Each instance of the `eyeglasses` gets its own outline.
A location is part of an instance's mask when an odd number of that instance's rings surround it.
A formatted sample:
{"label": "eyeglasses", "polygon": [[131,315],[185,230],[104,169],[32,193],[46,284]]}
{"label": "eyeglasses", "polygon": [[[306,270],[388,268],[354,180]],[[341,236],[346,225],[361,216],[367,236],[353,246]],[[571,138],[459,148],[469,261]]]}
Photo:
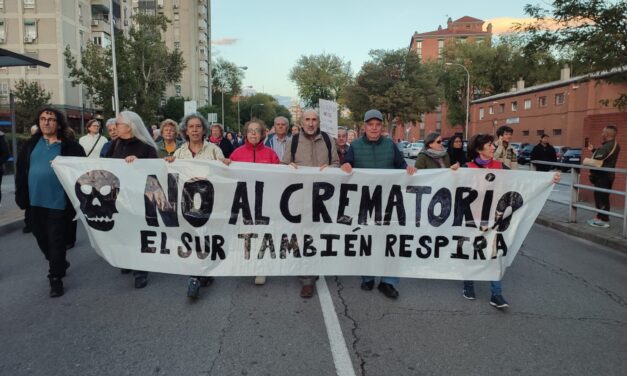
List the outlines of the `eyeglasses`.
{"label": "eyeglasses", "polygon": [[45,123],[47,122],[52,123],[56,123],[57,121],[57,119],[52,117],[47,118],[45,117],[41,117],[40,116],[39,121]]}
{"label": "eyeglasses", "polygon": [[262,132],[262,130],[260,129],[248,129],[247,132],[249,134],[261,134]]}

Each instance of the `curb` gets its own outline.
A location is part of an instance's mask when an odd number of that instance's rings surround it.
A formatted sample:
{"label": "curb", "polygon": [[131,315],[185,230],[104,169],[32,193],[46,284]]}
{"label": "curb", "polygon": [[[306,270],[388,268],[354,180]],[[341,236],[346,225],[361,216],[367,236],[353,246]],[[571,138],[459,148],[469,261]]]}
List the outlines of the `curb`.
{"label": "curb", "polygon": [[550,218],[539,215],[536,220],[536,223],[582,239],[611,248],[623,253],[627,253],[627,241],[618,239],[609,238],[602,235],[583,231],[574,227],[568,223],[551,220]]}
{"label": "curb", "polygon": [[24,219],[23,218],[19,218],[10,222],[0,225],[0,235],[4,235],[19,229],[23,227],[24,223]]}

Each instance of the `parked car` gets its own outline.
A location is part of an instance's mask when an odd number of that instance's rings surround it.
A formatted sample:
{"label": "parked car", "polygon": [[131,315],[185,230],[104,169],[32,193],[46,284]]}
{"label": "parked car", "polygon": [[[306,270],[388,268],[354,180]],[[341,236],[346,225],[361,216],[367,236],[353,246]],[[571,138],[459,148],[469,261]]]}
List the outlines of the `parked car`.
{"label": "parked car", "polygon": [[523,165],[527,164],[531,161],[530,160],[531,153],[535,145],[529,144],[525,146],[524,146],[517,156],[517,160],[518,164]]}
{"label": "parked car", "polygon": [[[563,163],[578,165],[582,164],[581,163],[581,149],[579,148],[571,148],[564,153],[560,161]],[[570,170],[571,169],[565,167],[561,169],[563,170],[562,171],[566,172]]]}
{"label": "parked car", "polygon": [[571,148],[564,146],[554,146],[554,147],[556,151],[556,157],[557,161],[561,161],[562,158],[565,152]]}
{"label": "parked car", "polygon": [[402,153],[405,148],[410,144],[408,141],[399,141],[396,145],[399,151]]}
{"label": "parked car", "polygon": [[516,156],[518,156],[521,149],[526,145],[525,143],[515,142],[510,142],[510,144],[512,147]]}
{"label": "parked car", "polygon": [[419,141],[411,144],[404,149],[403,152],[404,157],[407,158],[415,159],[423,148],[424,148],[424,142]]}

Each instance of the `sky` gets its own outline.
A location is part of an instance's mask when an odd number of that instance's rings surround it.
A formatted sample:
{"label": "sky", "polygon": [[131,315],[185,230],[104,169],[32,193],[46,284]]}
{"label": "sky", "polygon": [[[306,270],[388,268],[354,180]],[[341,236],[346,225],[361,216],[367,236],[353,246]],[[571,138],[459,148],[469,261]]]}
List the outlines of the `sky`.
{"label": "sky", "polygon": [[375,49],[389,49],[408,48],[413,33],[433,31],[440,25],[445,29],[448,16],[454,20],[466,16],[478,18],[493,24],[495,34],[507,29],[512,20],[525,19],[524,6],[529,3],[535,4],[538,0],[508,0],[504,1],[482,0],[469,1],[451,0],[430,1],[408,0],[319,0],[312,2],[281,0],[211,0],[213,59],[220,57],[247,68],[243,82],[244,87],[252,86],[255,91],[298,99],[297,87],[289,79],[289,72],[300,56],[327,53],[335,54],[350,62],[354,74],[358,73],[363,63],[369,60],[369,51]]}

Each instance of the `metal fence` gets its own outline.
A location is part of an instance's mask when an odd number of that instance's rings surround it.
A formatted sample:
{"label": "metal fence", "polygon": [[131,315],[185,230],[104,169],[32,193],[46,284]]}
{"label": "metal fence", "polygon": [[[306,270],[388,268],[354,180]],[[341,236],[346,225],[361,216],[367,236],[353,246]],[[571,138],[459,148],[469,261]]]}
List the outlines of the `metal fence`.
{"label": "metal fence", "polygon": [[[570,169],[572,174],[571,184],[561,182],[557,185],[570,186],[571,191],[569,203],[569,222],[577,223],[577,209],[583,209],[610,216],[622,219],[623,224],[622,229],[622,236],[627,239],[627,169],[617,168],[604,168],[581,165],[576,165],[564,163],[539,161],[537,160],[531,160],[531,166],[537,164],[548,165],[553,167],[557,167],[561,169]],[[601,192],[621,196],[626,199],[622,214],[603,210],[579,202],[579,194],[580,190],[587,190],[597,192]],[[607,172],[614,173],[618,175],[622,175],[625,180],[625,189],[621,191],[613,189],[598,188],[593,185],[583,184],[580,181],[580,170],[582,169]],[[556,202],[562,202],[549,199]]]}

